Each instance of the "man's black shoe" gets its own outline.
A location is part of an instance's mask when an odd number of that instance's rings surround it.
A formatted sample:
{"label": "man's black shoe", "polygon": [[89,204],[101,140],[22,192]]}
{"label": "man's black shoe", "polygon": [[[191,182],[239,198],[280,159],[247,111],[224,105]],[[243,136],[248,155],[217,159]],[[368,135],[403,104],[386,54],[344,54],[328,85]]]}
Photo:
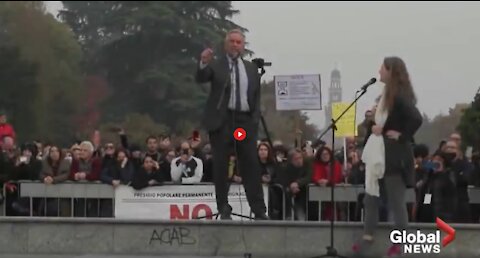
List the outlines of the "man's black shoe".
{"label": "man's black shoe", "polygon": [[257,220],[270,220],[270,218],[264,213],[258,215],[256,214],[254,219]]}
{"label": "man's black shoe", "polygon": [[230,205],[226,205],[228,206],[224,207],[220,213],[220,219],[223,220],[232,220],[231,214],[232,212],[232,207]]}

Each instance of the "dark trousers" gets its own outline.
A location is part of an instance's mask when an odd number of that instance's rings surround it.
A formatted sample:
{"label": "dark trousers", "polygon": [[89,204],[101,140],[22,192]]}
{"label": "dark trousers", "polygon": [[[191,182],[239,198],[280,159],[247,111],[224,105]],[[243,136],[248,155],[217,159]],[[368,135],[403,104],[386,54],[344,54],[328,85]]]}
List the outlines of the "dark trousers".
{"label": "dark trousers", "polygon": [[[248,201],[252,211],[255,214],[261,214],[266,212],[266,208],[264,200],[261,179],[260,165],[258,159],[256,144],[258,129],[258,124],[254,123],[250,114],[242,112],[229,112],[227,119],[221,127],[217,130],[209,132],[209,136],[213,155],[213,180],[215,185],[217,208],[219,212],[223,212],[229,209],[228,200],[228,195],[230,183],[228,176],[228,164],[230,155],[233,154],[237,156],[237,167],[243,183]],[[234,138],[234,131],[241,126],[246,132],[246,138],[242,141],[236,141]]]}

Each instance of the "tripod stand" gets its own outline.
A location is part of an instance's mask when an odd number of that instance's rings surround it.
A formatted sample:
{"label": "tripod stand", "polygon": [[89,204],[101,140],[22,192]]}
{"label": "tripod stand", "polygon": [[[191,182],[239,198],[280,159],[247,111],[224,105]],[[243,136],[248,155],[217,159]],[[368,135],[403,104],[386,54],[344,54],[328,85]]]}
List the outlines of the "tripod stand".
{"label": "tripod stand", "polygon": [[[338,252],[334,246],[334,222],[336,215],[336,210],[334,205],[335,201],[335,196],[334,198],[335,189],[334,191],[335,185],[333,181],[331,183],[330,182],[331,198],[330,202],[333,209],[333,215],[330,222],[330,246],[326,247],[327,253],[323,255],[314,257],[312,258],[335,257],[342,258],[346,258],[345,256],[341,256]],[[338,118],[334,119],[332,117],[332,122],[328,128],[323,132],[319,138],[323,137],[330,129],[332,132],[332,153],[334,153],[335,145],[335,132],[337,129],[336,125],[341,118],[348,112],[352,106],[356,104],[359,99],[366,93],[367,88],[365,86],[360,92],[360,94],[354,100],[343,112]],[[330,161],[330,178],[333,180],[334,176],[334,165],[335,163],[333,155]]]}

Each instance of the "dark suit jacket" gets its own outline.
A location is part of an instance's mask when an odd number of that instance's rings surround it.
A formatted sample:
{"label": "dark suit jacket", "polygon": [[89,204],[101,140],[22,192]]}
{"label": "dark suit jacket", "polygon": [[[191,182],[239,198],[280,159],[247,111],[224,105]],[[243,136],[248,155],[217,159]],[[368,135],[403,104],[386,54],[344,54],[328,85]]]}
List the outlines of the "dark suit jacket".
{"label": "dark suit jacket", "polygon": [[[197,64],[196,81],[199,83],[205,83],[210,82],[211,88],[209,96],[207,100],[206,108],[203,121],[205,128],[209,131],[214,131],[220,128],[224,123],[227,116],[228,104],[230,97],[231,88],[230,77],[230,71],[226,55],[222,58],[217,60],[213,60],[208,66],[201,70]],[[248,89],[247,93],[250,112],[254,125],[258,124],[260,116],[260,75],[259,77],[257,66],[249,61],[243,60],[248,78]],[[221,100],[220,107],[218,105]]]}
{"label": "dark suit jacket", "polygon": [[[400,95],[395,98],[394,105],[387,119],[383,128],[383,134],[385,135],[387,131],[394,130],[401,133],[399,140],[393,140],[385,137],[385,149],[386,175],[401,174],[407,187],[412,187],[415,183],[415,170],[413,152],[414,135],[421,126],[423,121],[423,117],[411,99]],[[367,140],[371,133],[371,125],[368,130]]]}

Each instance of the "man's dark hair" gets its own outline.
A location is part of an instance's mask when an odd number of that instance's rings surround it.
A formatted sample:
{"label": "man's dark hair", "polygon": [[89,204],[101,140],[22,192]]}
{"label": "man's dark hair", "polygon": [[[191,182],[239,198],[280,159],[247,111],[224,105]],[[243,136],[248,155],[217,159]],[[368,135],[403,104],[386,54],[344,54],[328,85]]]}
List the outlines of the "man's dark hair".
{"label": "man's dark hair", "polygon": [[150,139],[156,139],[154,140],[158,141],[157,137],[156,137],[152,135],[151,135],[147,137],[145,142],[146,142],[147,144]]}
{"label": "man's dark hair", "polygon": [[414,157],[417,158],[426,158],[429,154],[429,147],[424,144],[419,144],[415,146],[413,152],[414,150]]}

